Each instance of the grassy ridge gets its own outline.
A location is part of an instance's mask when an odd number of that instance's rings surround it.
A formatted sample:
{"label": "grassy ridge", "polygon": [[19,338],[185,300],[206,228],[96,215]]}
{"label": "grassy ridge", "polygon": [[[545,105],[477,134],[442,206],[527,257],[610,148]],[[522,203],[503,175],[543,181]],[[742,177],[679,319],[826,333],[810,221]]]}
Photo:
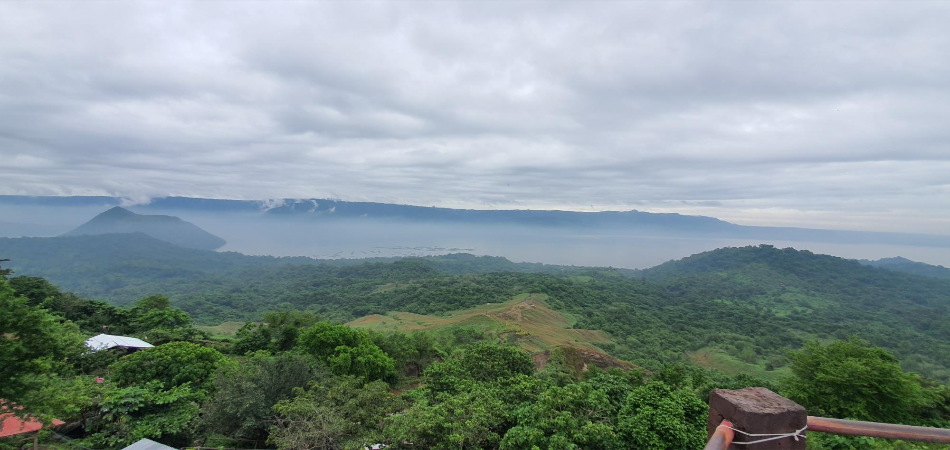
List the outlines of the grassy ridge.
{"label": "grassy ridge", "polygon": [[774,370],[766,370],[766,363],[761,362],[754,364],[742,361],[723,350],[713,347],[705,347],[689,353],[690,360],[695,364],[708,368],[719,370],[728,375],[732,376],[740,374],[745,374],[770,381],[777,382],[783,378],[791,375],[791,371],[787,366]]}
{"label": "grassy ridge", "polygon": [[194,326],[198,329],[207,332],[213,336],[226,337],[234,336],[238,330],[246,324],[246,322],[234,321],[224,322],[215,326]]}
{"label": "grassy ridge", "polygon": [[384,315],[374,314],[349,322],[349,326],[376,331],[435,331],[451,327],[470,327],[497,335],[529,351],[535,353],[563,346],[601,353],[606,353],[598,344],[613,344],[613,340],[602,331],[571,328],[573,320],[563,314],[553,310],[545,303],[549,296],[544,294],[522,293],[503,303],[489,303],[462,310],[452,311],[438,316],[399,312],[391,312]]}

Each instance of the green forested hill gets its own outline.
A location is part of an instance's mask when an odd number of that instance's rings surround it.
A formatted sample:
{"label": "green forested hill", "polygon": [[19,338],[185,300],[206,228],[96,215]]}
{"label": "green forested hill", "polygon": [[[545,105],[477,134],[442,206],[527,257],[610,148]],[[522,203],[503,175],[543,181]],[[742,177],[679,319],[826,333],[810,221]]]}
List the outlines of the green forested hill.
{"label": "green forested hill", "polygon": [[944,356],[937,361],[927,357],[928,353],[950,355],[950,281],[916,276],[863,265],[856,261],[791,249],[780,249],[764,246],[720,249],[661,265],[642,272],[644,279],[662,286],[667,294],[682,301],[712,301],[737,308],[750,309],[781,321],[781,328],[790,329],[806,337],[832,338],[857,335],[900,353],[906,365],[920,371],[941,373],[943,377],[950,376],[950,361]]}
{"label": "green forested hill", "polygon": [[891,257],[872,261],[868,260],[859,260],[860,263],[871,266],[899,272],[922,276],[950,279],[950,268],[913,261],[902,257]]}
{"label": "green forested hill", "polygon": [[124,305],[152,293],[166,294],[200,324],[259,319],[266,311],[285,309],[309,310],[334,320],[349,321],[367,315],[397,311],[435,315],[508,299],[522,293],[547,294],[549,307],[577,318],[576,328],[607,331],[615,344],[604,348],[614,355],[653,370],[671,362],[692,360],[735,372],[749,371],[761,374],[780,369],[788,362],[784,355],[810,338],[821,340],[859,336],[896,353],[907,368],[943,380],[950,379],[950,281],[914,276],[865,266],[850,260],[767,246],[720,249],[669,263],[641,272],[512,263],[504,259],[454,255],[444,257],[362,261],[317,261],[306,258],[270,258],[182,249],[139,235],[117,235],[76,238],[0,239],[0,255],[10,258],[16,274],[45,276],[67,290]]}
{"label": "green forested hill", "polygon": [[[289,297],[299,297],[304,290],[340,283],[353,286],[360,277],[371,280],[370,288],[379,282],[410,281],[420,277],[498,272],[545,273],[569,275],[585,274],[589,268],[513,262],[501,257],[477,257],[466,253],[424,258],[383,258],[320,260],[303,257],[250,256],[232,252],[216,252],[182,248],[140,233],[45,238],[0,238],[0,255],[12,261],[8,264],[17,274],[44,277],[68,291],[121,304],[128,304],[150,293],[164,293],[189,306],[200,322],[255,318],[272,308],[289,291],[296,292]],[[214,311],[206,313],[194,307],[204,297],[221,300]],[[352,266],[366,266],[360,269],[343,269]],[[393,267],[378,265],[400,262]],[[388,273],[376,273],[377,268]],[[410,267],[403,272],[392,273]]]}

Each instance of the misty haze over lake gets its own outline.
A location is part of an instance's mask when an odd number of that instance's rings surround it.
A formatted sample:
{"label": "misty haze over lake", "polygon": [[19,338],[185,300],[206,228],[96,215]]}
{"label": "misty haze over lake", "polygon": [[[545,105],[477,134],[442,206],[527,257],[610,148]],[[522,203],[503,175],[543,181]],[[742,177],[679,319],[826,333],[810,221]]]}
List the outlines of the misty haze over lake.
{"label": "misty haze over lake", "polygon": [[[451,224],[384,223],[379,221],[360,222],[291,224],[285,223],[257,223],[253,225],[234,227],[215,233],[229,241],[221,250],[252,254],[283,256],[309,256],[319,258],[356,258],[382,256],[423,256],[459,252],[505,257],[516,262],[537,262],[568,265],[646,268],[674,259],[721,247],[769,244],[782,248],[788,247],[855,259],[876,259],[898,255],[921,262],[950,266],[950,249],[876,244],[840,244],[816,242],[694,238],[613,234],[608,235],[592,234],[585,230],[550,229],[539,227],[493,226],[462,226]],[[203,228],[215,230],[213,220],[193,220]]]}
{"label": "misty haze over lake", "polygon": [[[721,247],[767,244],[782,248],[787,247],[855,259],[876,259],[899,256],[926,263],[950,266],[950,248],[943,246],[926,246],[798,241],[771,239],[736,239],[670,236],[615,229],[595,230],[581,228],[486,224],[432,223],[376,219],[306,220],[249,213],[227,213],[192,210],[166,210],[145,206],[131,206],[131,210],[146,214],[165,214],[178,216],[226,240],[227,244],[218,251],[233,251],[251,255],[305,256],[323,259],[405,256],[426,256],[460,252],[481,255],[502,256],[514,261],[586,266],[608,266],[630,268],[648,268],[666,261]],[[105,209],[101,206],[55,207],[0,205],[0,237],[37,236],[55,236],[73,229]]]}

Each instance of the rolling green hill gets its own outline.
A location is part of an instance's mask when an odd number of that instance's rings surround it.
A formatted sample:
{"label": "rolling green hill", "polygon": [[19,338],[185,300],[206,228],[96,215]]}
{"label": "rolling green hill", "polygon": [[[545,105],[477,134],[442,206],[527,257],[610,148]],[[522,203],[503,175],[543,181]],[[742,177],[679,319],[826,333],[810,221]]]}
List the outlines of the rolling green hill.
{"label": "rolling green hill", "polygon": [[884,258],[872,261],[866,260],[859,260],[860,263],[871,266],[894,271],[916,275],[947,279],[950,279],[950,268],[913,261],[902,257],[894,257],[890,258]]}
{"label": "rolling green hill", "polygon": [[[774,322],[778,330],[788,330],[787,338],[796,343],[804,339],[844,338],[851,335],[859,336],[898,353],[906,366],[916,371],[935,374],[944,379],[950,376],[950,280],[921,277],[863,265],[856,261],[791,249],[779,249],[765,245],[756,247],[726,248],[703,253],[642,271],[642,279],[664,287],[666,294],[680,302],[695,303],[711,302],[736,311],[747,311],[751,317],[743,319]],[[728,346],[729,353],[735,356],[744,354],[750,362],[763,339],[754,339],[758,342],[753,349]],[[764,340],[774,337],[774,333],[765,333]]]}
{"label": "rolling green hill", "polygon": [[601,343],[612,343],[612,339],[601,331],[570,328],[576,321],[556,311],[550,309],[545,302],[547,295],[524,293],[502,303],[488,303],[464,310],[450,311],[440,315],[426,315],[403,312],[390,312],[384,315],[375,314],[362,317],[348,323],[351,327],[370,329],[376,331],[401,331],[406,332],[424,330],[429,331],[449,327],[471,326],[501,336],[529,351],[538,352],[560,346],[570,346],[592,351],[602,351],[596,344]]}
{"label": "rolling green hill", "polygon": [[576,372],[584,371],[587,365],[596,365],[601,368],[617,367],[627,369],[635,368],[632,364],[609,356],[599,345],[616,345],[603,331],[572,328],[577,319],[551,309],[546,305],[547,295],[524,293],[500,303],[488,303],[470,308],[437,315],[427,315],[402,312],[390,312],[384,315],[376,314],[365,316],[347,323],[352,327],[382,332],[409,332],[418,331],[443,332],[453,328],[466,328],[499,337],[508,344],[515,345],[535,355],[535,364],[542,368],[553,352],[571,356],[577,362]]}
{"label": "rolling green hill", "polygon": [[427,317],[423,323],[491,303],[501,304],[525,292],[546,296],[545,304],[560,315],[576,318],[571,328],[603,331],[610,340],[596,346],[614,356],[655,371],[672,362],[698,362],[733,372],[782,372],[788,350],[800,348],[805,340],[860,337],[897,354],[906,368],[942,380],[950,380],[950,281],[917,276],[866,266],[852,260],[769,246],[718,249],[640,272],[513,263],[504,259],[456,255],[428,258],[317,261],[307,258],[272,258],[184,249],[139,234],[44,238],[0,239],[0,255],[13,259],[10,265],[18,275],[42,275],[67,290],[124,305],[152,293],[167,294],[175,305],[190,313],[197,323],[212,325],[227,321],[259,320],[265,312],[284,309],[310,310],[330,319],[347,322],[374,314],[394,320],[393,311]]}

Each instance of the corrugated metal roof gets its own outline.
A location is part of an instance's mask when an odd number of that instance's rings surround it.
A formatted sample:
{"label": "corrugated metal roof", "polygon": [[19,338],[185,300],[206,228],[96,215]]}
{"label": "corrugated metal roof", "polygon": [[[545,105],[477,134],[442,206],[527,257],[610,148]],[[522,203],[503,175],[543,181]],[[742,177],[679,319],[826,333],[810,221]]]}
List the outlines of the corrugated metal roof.
{"label": "corrugated metal roof", "polygon": [[87,347],[95,351],[117,347],[126,348],[150,348],[154,346],[139,339],[131,337],[101,334],[88,339],[87,339],[85,343]]}
{"label": "corrugated metal roof", "polygon": [[178,449],[153,441],[149,439],[142,439],[122,449],[123,450],[176,450]]}

